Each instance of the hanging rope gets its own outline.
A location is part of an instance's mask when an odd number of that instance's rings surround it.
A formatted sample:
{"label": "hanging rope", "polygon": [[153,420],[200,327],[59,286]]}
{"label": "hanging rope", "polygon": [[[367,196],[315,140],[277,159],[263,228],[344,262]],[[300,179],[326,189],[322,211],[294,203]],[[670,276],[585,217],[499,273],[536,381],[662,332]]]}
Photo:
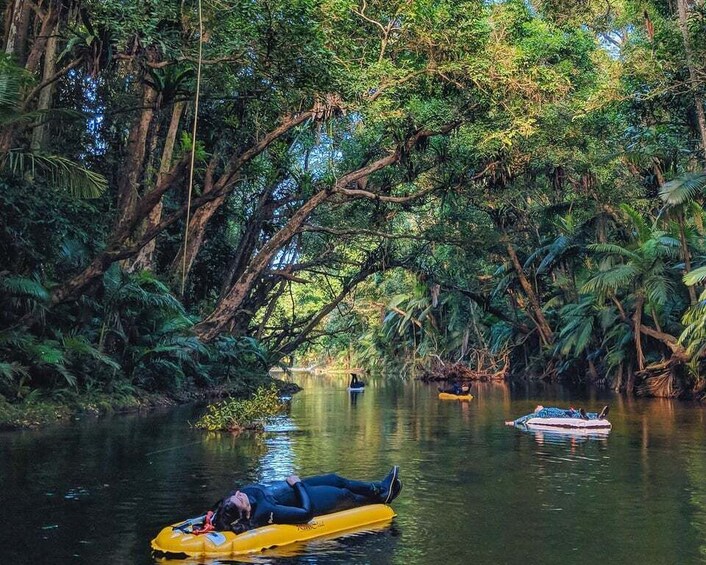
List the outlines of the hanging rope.
{"label": "hanging rope", "polygon": [[186,261],[189,229],[194,170],[196,146],[196,137],[198,117],[200,89],[202,58],[203,32],[202,11],[201,0],[197,0],[198,11],[199,41],[196,84],[194,114],[192,133],[192,146],[190,160],[190,169],[187,200],[187,207],[185,227],[182,261],[181,295],[184,296],[186,275]]}

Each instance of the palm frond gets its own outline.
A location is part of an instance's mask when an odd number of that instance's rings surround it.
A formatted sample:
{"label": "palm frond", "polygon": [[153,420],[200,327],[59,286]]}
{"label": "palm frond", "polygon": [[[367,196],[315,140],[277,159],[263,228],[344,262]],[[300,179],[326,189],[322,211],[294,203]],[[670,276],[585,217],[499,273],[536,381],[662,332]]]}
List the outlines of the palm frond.
{"label": "palm frond", "polygon": [[699,172],[697,173],[687,173],[664,184],[660,191],[660,196],[667,206],[674,207],[686,203],[691,200],[699,193],[703,192],[706,188],[706,172]]}
{"label": "palm frond", "polygon": [[504,294],[511,285],[516,279],[516,277],[513,271],[500,279],[496,286],[491,293],[491,298],[494,298],[503,294]]}
{"label": "palm frond", "polygon": [[38,364],[50,365],[55,367],[64,364],[65,360],[64,350],[60,346],[59,342],[52,340],[44,340],[44,341],[32,344],[27,348],[27,352],[32,356],[34,361]]}
{"label": "palm frond", "polygon": [[572,252],[579,248],[574,244],[573,239],[566,236],[559,236],[549,247],[548,252],[538,267],[537,273],[540,274],[550,270],[555,264],[565,258]]}
{"label": "palm frond", "polygon": [[674,289],[673,285],[668,278],[661,276],[650,276],[645,282],[645,287],[649,301],[660,306],[666,304]]}
{"label": "palm frond", "polygon": [[54,185],[67,190],[71,195],[77,198],[97,198],[104,193],[108,185],[107,180],[101,175],[92,171],[65,157],[54,155],[46,155],[30,152],[12,151],[8,154],[7,165],[12,173],[18,175],[41,175]]}
{"label": "palm frond", "polygon": [[4,113],[11,114],[15,112],[19,109],[20,101],[20,94],[22,85],[25,80],[24,70],[16,65],[9,56],[4,53],[0,55],[0,110]]}
{"label": "palm frond", "polygon": [[183,331],[193,326],[194,322],[186,316],[179,314],[175,315],[162,321],[155,332],[161,335],[167,335]]}
{"label": "palm frond", "polygon": [[85,119],[85,115],[77,111],[68,109],[45,109],[26,112],[10,111],[0,112],[0,125],[20,124],[24,123],[29,124],[39,124],[47,122],[51,119],[64,118],[75,120]]}
{"label": "palm frond", "polygon": [[667,235],[659,235],[655,240],[654,252],[655,256],[663,258],[676,258],[679,256],[680,244],[679,240]]}
{"label": "palm frond", "polygon": [[388,303],[387,308],[392,309],[398,307],[402,303],[408,300],[410,296],[406,294],[399,294],[394,296],[390,299]]}
{"label": "palm frond", "polygon": [[689,272],[684,275],[682,279],[684,283],[688,286],[692,286],[703,283],[704,280],[706,280],[706,266],[702,266]]}
{"label": "palm frond", "polygon": [[580,291],[583,293],[605,293],[614,292],[620,288],[625,287],[632,283],[635,278],[640,272],[634,265],[627,264],[625,265],[619,265],[607,271],[600,272],[585,283]]}
{"label": "palm frond", "polygon": [[27,277],[16,276],[0,277],[0,289],[7,294],[29,298],[42,302],[47,302],[49,299],[49,294],[42,284],[35,279]]}
{"label": "palm frond", "polygon": [[62,338],[62,344],[67,354],[75,354],[80,357],[87,357],[95,360],[115,370],[119,371],[122,367],[117,362],[110,357],[104,354],[88,342],[86,338],[82,336],[67,336]]}
{"label": "palm frond", "polygon": [[633,260],[639,260],[639,256],[633,252],[619,245],[606,243],[599,243],[597,244],[591,244],[587,246],[590,250],[598,253],[616,255],[624,257]]}
{"label": "palm frond", "polygon": [[651,232],[650,228],[640,213],[627,204],[621,204],[620,208],[628,217],[631,221],[637,232],[638,238],[641,241],[645,241],[650,238]]}
{"label": "palm frond", "polygon": [[490,334],[489,345],[492,353],[496,354],[502,352],[507,348],[515,334],[514,328],[508,324],[503,322],[499,322],[492,325],[490,329]]}
{"label": "palm frond", "polygon": [[538,248],[528,256],[523,265],[523,268],[529,268],[537,259],[543,255],[548,252],[550,246],[542,246]]}
{"label": "palm frond", "polygon": [[19,350],[25,350],[35,343],[35,337],[26,330],[8,330],[0,331],[0,346],[8,347]]}
{"label": "palm frond", "polygon": [[29,379],[29,369],[17,362],[13,362],[9,363],[0,361],[0,379],[1,379],[7,382],[12,382],[18,376],[22,379]]}

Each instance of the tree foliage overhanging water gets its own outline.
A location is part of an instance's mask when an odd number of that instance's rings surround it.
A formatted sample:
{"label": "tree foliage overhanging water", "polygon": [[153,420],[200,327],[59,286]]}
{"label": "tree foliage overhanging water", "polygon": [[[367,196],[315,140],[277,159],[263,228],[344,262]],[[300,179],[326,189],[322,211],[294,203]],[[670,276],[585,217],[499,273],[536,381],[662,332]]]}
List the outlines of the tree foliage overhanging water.
{"label": "tree foliage overhanging water", "polygon": [[[603,382],[619,390],[662,396],[703,396],[705,383],[700,371],[706,337],[703,195],[706,186],[705,51],[704,7],[686,2],[575,2],[467,1],[358,3],[338,0],[242,1],[15,0],[4,3],[3,53],[0,66],[0,396],[12,402],[41,394],[133,394],[138,390],[175,391],[241,381],[295,352],[299,360],[338,359],[372,368],[390,357],[423,364],[435,359],[468,364],[473,371]],[[192,150],[195,157],[192,194],[188,191]],[[198,120],[194,99],[201,60]]]}

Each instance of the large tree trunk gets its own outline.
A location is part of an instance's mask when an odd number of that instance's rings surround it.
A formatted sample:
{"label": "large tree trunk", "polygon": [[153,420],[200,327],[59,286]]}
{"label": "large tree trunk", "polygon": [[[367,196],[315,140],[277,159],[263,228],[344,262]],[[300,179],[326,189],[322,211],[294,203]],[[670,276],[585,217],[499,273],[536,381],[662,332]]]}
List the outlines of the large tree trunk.
{"label": "large tree trunk", "polygon": [[644,302],[644,298],[642,295],[638,295],[635,306],[635,311],[632,318],[634,330],[634,339],[636,350],[636,354],[638,365],[638,370],[640,371],[644,370],[644,364],[645,360],[642,346],[641,337],[642,313]]}
{"label": "large tree trunk", "polygon": [[2,45],[6,45],[8,41],[11,24],[12,20],[14,5],[13,1],[9,1],[4,4],[3,16],[2,20],[3,22],[3,26]]}
{"label": "large tree trunk", "polygon": [[635,373],[633,364],[631,360],[628,364],[627,368],[626,379],[625,391],[628,395],[632,395],[634,392],[635,377]]}
{"label": "large tree trunk", "polygon": [[[134,217],[140,193],[139,188],[143,177],[147,140],[155,112],[155,103],[157,99],[157,92],[143,80],[140,101],[141,110],[138,118],[131,127],[127,143],[126,154],[121,172],[118,178],[118,188],[116,226],[122,226]],[[157,60],[153,51],[147,50],[154,54],[149,58]]]}
{"label": "large tree trunk", "polygon": [[[223,194],[200,208],[193,214],[189,223],[186,250],[182,246],[172,262],[170,270],[172,274],[186,280],[196,258],[205,240],[205,236],[209,221],[222,205],[225,202],[227,194]],[[207,184],[204,190],[204,194],[210,192],[213,188]]]}
{"label": "large tree trunk", "polygon": [[[41,25],[36,24],[37,30],[28,56],[26,53],[28,28],[30,20],[30,3],[25,0],[14,0],[12,7],[12,18],[8,28],[8,32],[5,48],[5,53],[13,57],[18,64],[24,67],[29,74],[34,75],[37,71],[43,55],[45,55],[44,78],[48,74],[55,64],[56,56],[56,33],[58,33],[58,23],[62,5],[59,0],[51,0],[46,6],[42,16],[35,15],[35,19],[41,17]],[[26,128],[27,124],[10,123],[5,127],[0,135],[0,163],[4,160],[12,148],[20,132]],[[42,91],[50,85],[53,81],[44,86],[45,79],[43,78],[39,85],[26,94],[21,107],[24,111],[36,94],[45,94],[37,109],[45,109],[49,107],[51,99],[51,90],[46,94]]]}
{"label": "large tree trunk", "polygon": [[545,345],[550,345],[554,339],[553,332],[544,315],[538,298],[532,286],[524,273],[523,269],[513,246],[505,236],[506,248],[522,288],[529,301],[536,326]]}
{"label": "large tree trunk", "polygon": [[282,279],[270,297],[266,310],[258,326],[255,336],[257,340],[261,341],[262,339],[265,328],[276,308],[279,299],[286,289],[288,284],[290,284],[286,279]]}
{"label": "large tree trunk", "polygon": [[[684,273],[686,274],[691,271],[691,258],[690,253],[686,239],[685,230],[685,220],[683,211],[679,211],[678,218],[679,233],[681,252],[684,263]],[[688,285],[688,289],[691,305],[696,304],[697,300],[696,290],[693,285]]]}
{"label": "large tree trunk", "polygon": [[697,72],[694,66],[691,44],[688,27],[688,16],[689,8],[686,0],[677,0],[677,6],[679,25],[682,35],[686,58],[686,63],[688,68],[690,79],[690,87],[694,95],[695,110],[699,132],[701,139],[702,150],[704,157],[704,164],[706,164],[706,116],[704,110],[703,99],[699,93]]}
{"label": "large tree trunk", "polygon": [[37,35],[33,40],[31,49],[27,57],[25,68],[28,72],[34,74],[38,70],[41,59],[47,48],[48,41],[53,37],[56,30],[61,8],[61,1],[57,0],[51,0],[46,7],[46,11],[43,18],[41,27]]}
{"label": "large tree trunk", "polygon": [[[172,262],[172,273],[180,273],[182,280],[186,279],[203,244],[208,223],[225,201],[229,191],[224,190],[224,186],[231,186],[237,182],[240,170],[244,163],[252,159],[257,154],[251,154],[247,151],[241,156],[232,158],[227,164],[223,173],[215,184],[210,178],[204,187],[204,194],[213,191],[221,194],[195,212],[189,222],[186,250],[182,246]],[[305,112],[294,118],[289,117],[277,128],[265,136],[258,144],[265,143],[265,147],[275,140],[281,137],[313,115],[313,112]],[[215,167],[215,161],[212,162],[211,173]]]}
{"label": "large tree trunk", "polygon": [[218,336],[229,324],[247,297],[254,285],[275,255],[300,229],[311,213],[335,193],[351,198],[365,197],[378,200],[383,199],[396,202],[406,202],[428,192],[427,190],[412,196],[400,197],[385,197],[373,194],[364,190],[346,188],[363,178],[367,178],[371,174],[399,161],[403,153],[410,151],[422,140],[434,135],[448,133],[458,124],[447,124],[438,131],[420,130],[406,140],[405,144],[394,152],[359,169],[350,172],[339,178],[331,190],[322,190],[314,194],[264,246],[255,256],[224,298],[218,302],[213,312],[193,329],[202,341],[208,342]]}
{"label": "large tree trunk", "polygon": [[243,273],[255,251],[260,240],[260,235],[264,226],[267,221],[271,220],[277,207],[276,203],[270,200],[272,192],[276,186],[273,185],[270,189],[263,192],[259,199],[258,207],[251,218],[248,222],[244,233],[241,235],[235,255],[229,265],[223,280],[219,296],[219,300],[223,298],[230,289],[233,282]]}
{"label": "large tree trunk", "polygon": [[621,361],[618,366],[617,372],[615,378],[613,389],[616,392],[621,392],[623,387],[623,379],[624,367]]}
{"label": "large tree trunk", "polygon": [[[185,102],[176,102],[173,107],[171,118],[161,157],[159,173],[157,178],[156,185],[160,185],[164,180],[170,169],[181,117],[186,104]],[[131,269],[134,271],[154,269],[154,255],[156,247],[156,240],[152,238],[140,251],[132,264]],[[150,212],[145,222],[145,231],[152,230],[160,224],[162,217],[163,202],[161,198]]]}
{"label": "large tree trunk", "polygon": [[16,63],[24,67],[25,58],[26,40],[29,17],[29,8],[27,0],[14,0],[10,14],[8,33],[5,42],[5,54],[14,57]]}
{"label": "large tree trunk", "polygon": [[[76,299],[116,261],[132,258],[146,245],[167,228],[186,215],[186,204],[162,221],[152,229],[146,231],[139,241],[130,243],[129,239],[140,224],[159,203],[166,192],[176,185],[177,181],[181,180],[189,162],[188,158],[183,158],[172,166],[169,172],[156,187],[142,198],[135,208],[133,213],[124,217],[122,222],[115,226],[105,250],[83,271],[53,290],[51,297],[52,305]],[[232,156],[226,168],[227,172],[219,181],[211,193],[203,195],[192,202],[192,210],[196,210],[214,199],[230,192],[234,185],[232,181],[244,165],[265,150],[269,145],[294,127],[302,123],[312,116],[312,111],[306,111],[294,117],[289,117],[279,126],[271,131],[243,152]]]}
{"label": "large tree trunk", "polygon": [[219,301],[213,312],[195,327],[195,331],[200,339],[207,342],[212,340],[223,331],[243,302],[256,282],[280,248],[284,245],[295,235],[312,212],[330,197],[332,193],[325,190],[321,190],[315,194],[290,218],[289,222],[272,237],[254,257],[243,274],[236,281],[225,297]]}
{"label": "large tree trunk", "polygon": [[[8,32],[5,41],[5,54],[13,58],[18,65],[24,66],[24,54],[28,21],[29,9],[25,0],[14,0],[7,12],[9,16]],[[0,129],[0,164],[1,166],[12,147],[14,140],[16,127],[15,124],[10,124]]]}
{"label": "large tree trunk", "polygon": [[[57,50],[57,36],[59,32],[59,24],[58,17],[53,29],[49,38],[47,38],[46,43],[42,76],[42,83],[46,82],[53,77],[56,72]],[[31,147],[33,151],[40,151],[45,148],[49,127],[48,123],[42,122],[33,129],[32,134],[32,138]],[[38,96],[36,109],[41,111],[50,109],[52,105],[54,86],[54,82],[49,82],[45,87],[41,89]]]}
{"label": "large tree trunk", "polygon": [[[210,202],[195,212],[189,222],[186,250],[183,245],[171,263],[171,273],[179,273],[183,280],[188,277],[195,260],[204,243],[207,228],[211,219],[225,202],[227,194],[222,195]],[[238,178],[237,173],[232,168],[231,163],[227,167],[220,179],[215,185],[211,182],[205,183],[204,193],[220,189],[224,181],[231,184],[236,182]],[[286,129],[293,129],[293,125]]]}

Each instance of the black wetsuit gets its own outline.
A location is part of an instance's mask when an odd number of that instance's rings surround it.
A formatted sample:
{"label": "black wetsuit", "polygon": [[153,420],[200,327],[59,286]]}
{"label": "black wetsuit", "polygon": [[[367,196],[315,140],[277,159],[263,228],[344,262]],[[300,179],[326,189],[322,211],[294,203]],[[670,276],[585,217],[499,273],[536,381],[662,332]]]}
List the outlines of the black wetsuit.
{"label": "black wetsuit", "polygon": [[[334,474],[329,474],[306,478],[290,487],[284,480],[268,485],[255,484],[245,486],[238,490],[247,495],[251,505],[250,527],[255,528],[269,524],[293,524],[306,523],[314,517],[368,504],[379,503],[383,488],[379,482],[365,482],[349,480]],[[216,506],[213,522],[217,530],[230,530],[230,524],[239,517],[237,508],[223,503],[237,491],[233,491]]]}
{"label": "black wetsuit", "polygon": [[468,394],[468,392],[464,392],[460,384],[455,383],[450,387],[446,388],[438,387],[438,390],[443,393],[458,395],[456,396]]}

